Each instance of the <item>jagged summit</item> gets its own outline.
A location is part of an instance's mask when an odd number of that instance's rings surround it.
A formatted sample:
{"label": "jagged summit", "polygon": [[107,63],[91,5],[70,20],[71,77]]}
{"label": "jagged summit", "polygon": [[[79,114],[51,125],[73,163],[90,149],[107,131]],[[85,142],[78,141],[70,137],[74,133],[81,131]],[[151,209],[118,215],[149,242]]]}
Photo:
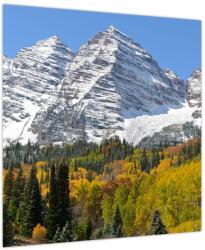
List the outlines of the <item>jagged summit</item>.
{"label": "jagged summit", "polygon": [[45,39],[43,39],[37,42],[37,44],[40,43],[38,44],[45,43],[55,43],[53,44],[61,42],[60,38],[56,35],[52,35],[54,36],[51,36]]}
{"label": "jagged summit", "polygon": [[55,47],[59,47],[66,48],[66,49],[69,53],[73,53],[69,47],[56,35],[50,37],[49,38],[38,41],[34,46],[38,46],[43,47],[41,46]]}
{"label": "jagged summit", "polygon": [[115,27],[111,25],[111,26],[108,27],[105,31],[105,32],[110,33],[115,33],[116,32],[124,35],[120,30]]}
{"label": "jagged summit", "polygon": [[[107,34],[109,36],[118,40],[118,39],[126,42],[127,41],[128,41],[134,44],[142,49],[143,49],[141,45],[138,43],[134,41],[133,40],[132,38],[128,36],[124,33],[120,31],[120,30],[113,26],[109,26],[103,33]],[[149,53],[147,52],[146,52],[147,54]]]}
{"label": "jagged summit", "polygon": [[169,68],[165,68],[164,71],[167,76],[171,79],[176,79],[176,78],[180,79],[175,72],[174,72],[170,69]]}

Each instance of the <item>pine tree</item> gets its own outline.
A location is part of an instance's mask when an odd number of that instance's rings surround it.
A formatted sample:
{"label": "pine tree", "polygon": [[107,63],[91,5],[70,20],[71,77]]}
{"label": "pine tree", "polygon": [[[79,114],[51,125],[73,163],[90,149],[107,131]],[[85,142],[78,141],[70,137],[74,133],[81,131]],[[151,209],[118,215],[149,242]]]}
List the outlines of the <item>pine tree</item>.
{"label": "pine tree", "polygon": [[22,217],[21,226],[21,234],[28,237],[31,237],[33,228],[39,223],[42,224],[42,203],[39,185],[38,180],[36,176],[36,168],[32,167],[29,178],[26,185],[25,184],[24,195],[24,200],[22,204],[21,203],[22,208],[21,208],[23,219]]}
{"label": "pine tree", "polygon": [[150,169],[150,165],[149,160],[146,153],[146,151],[144,148],[140,162],[141,170],[141,171],[145,171],[145,172],[149,173]]}
{"label": "pine tree", "polygon": [[9,201],[12,197],[13,195],[13,191],[14,179],[13,168],[9,168],[8,171],[5,176],[4,181],[3,189],[3,193],[7,200],[9,203]]}
{"label": "pine tree", "polygon": [[3,246],[5,247],[12,246],[14,243],[14,232],[13,227],[11,221],[9,217],[8,210],[8,200],[6,200],[3,205]]}
{"label": "pine tree", "polygon": [[60,236],[60,241],[63,242],[73,241],[73,231],[72,224],[70,224],[69,225],[68,220],[63,228],[62,232]]}
{"label": "pine tree", "polygon": [[158,166],[160,162],[160,158],[159,153],[154,150],[152,152],[151,164],[151,168],[154,168]]}
{"label": "pine tree", "polygon": [[5,176],[3,189],[4,195],[4,200],[6,200],[7,206],[7,210],[8,216],[9,216],[11,221],[14,221],[17,213],[17,207],[15,203],[15,190],[16,192],[15,185],[15,181],[13,172],[13,168],[9,168],[8,171]]}
{"label": "pine tree", "polygon": [[25,182],[25,177],[24,179],[22,168],[20,168],[17,175],[14,185],[14,189],[13,193],[14,199],[14,203],[16,207],[17,208],[18,208],[23,195],[24,186]]}
{"label": "pine tree", "polygon": [[57,179],[57,184],[58,202],[58,210],[57,212],[56,210],[58,223],[61,229],[62,228],[65,226],[67,219],[69,223],[71,222],[72,218],[70,203],[69,192],[69,188],[68,167],[66,164],[62,163],[59,165]]}
{"label": "pine tree", "polygon": [[60,241],[61,231],[59,226],[58,226],[54,236],[53,241],[55,243],[62,242]]}
{"label": "pine tree", "polygon": [[112,221],[111,228],[111,233],[113,237],[117,237],[118,238],[123,236],[123,230],[122,232],[123,224],[120,212],[118,205],[117,205],[115,209]]}
{"label": "pine tree", "polygon": [[51,168],[50,184],[49,200],[49,206],[47,210],[45,221],[47,229],[48,237],[49,240],[52,240],[56,232],[58,223],[58,215],[57,213],[59,208],[59,204],[57,188],[57,183],[55,171],[55,167],[53,164]]}
{"label": "pine tree", "polygon": [[158,212],[157,210],[154,214],[153,221],[151,227],[150,233],[148,234],[153,235],[166,234],[168,233],[163,222],[161,218],[159,210]]}
{"label": "pine tree", "polygon": [[92,235],[92,224],[90,219],[87,219],[84,226],[84,239],[86,240],[90,240]]}
{"label": "pine tree", "polygon": [[43,223],[42,214],[42,201],[40,191],[39,184],[37,178],[35,178],[34,186],[33,186],[31,194],[30,207],[31,219],[32,217],[31,223],[33,229],[38,223],[42,224]]}

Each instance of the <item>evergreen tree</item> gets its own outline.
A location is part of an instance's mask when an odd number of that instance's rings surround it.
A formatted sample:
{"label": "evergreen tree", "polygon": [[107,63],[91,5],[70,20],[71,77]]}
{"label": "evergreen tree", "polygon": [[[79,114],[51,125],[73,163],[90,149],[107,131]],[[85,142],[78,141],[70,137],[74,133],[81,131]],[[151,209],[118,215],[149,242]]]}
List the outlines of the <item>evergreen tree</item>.
{"label": "evergreen tree", "polygon": [[92,224],[90,219],[87,219],[84,226],[84,239],[86,240],[90,240],[92,235]]}
{"label": "evergreen tree", "polygon": [[33,186],[31,194],[30,207],[31,219],[32,217],[31,223],[33,227],[34,228],[38,223],[42,224],[43,223],[42,214],[42,201],[40,191],[38,180],[39,179],[35,178],[34,186]]}
{"label": "evergreen tree", "polygon": [[62,228],[65,226],[67,219],[69,223],[70,223],[72,219],[70,203],[69,194],[69,188],[68,167],[66,164],[62,163],[59,165],[57,179],[57,184],[58,202],[58,210],[56,211],[57,215],[58,225],[59,223],[60,228]]}
{"label": "evergreen tree", "polygon": [[12,198],[13,194],[13,190],[14,180],[13,168],[9,168],[7,173],[6,174],[4,179],[3,192],[4,195],[7,200],[8,203],[11,198]]}
{"label": "evergreen tree", "polygon": [[150,169],[150,165],[149,160],[146,153],[146,150],[144,149],[142,154],[140,162],[141,170],[141,171],[145,171],[145,172],[149,173]]}
{"label": "evergreen tree", "polygon": [[148,234],[153,235],[166,234],[168,233],[163,222],[161,218],[159,210],[158,212],[157,210],[154,214],[153,221],[151,227],[150,233]]}
{"label": "evergreen tree", "polygon": [[123,230],[122,232],[123,224],[120,212],[118,205],[117,205],[115,209],[112,221],[111,228],[111,233],[113,237],[117,237],[118,238],[123,236]]}
{"label": "evergreen tree", "polygon": [[3,246],[5,247],[12,246],[14,243],[14,232],[13,228],[8,212],[8,200],[6,200],[3,205]]}
{"label": "evergreen tree", "polygon": [[33,228],[39,223],[42,224],[43,220],[42,219],[42,203],[39,185],[38,180],[36,176],[36,168],[32,167],[29,178],[25,187],[24,192],[25,197],[22,206],[22,210],[23,208],[22,215],[23,217],[21,223],[21,231],[22,235],[29,237],[31,237]]}
{"label": "evergreen tree", "polygon": [[14,185],[14,189],[13,193],[14,199],[14,203],[16,207],[17,208],[18,208],[23,195],[24,186],[25,182],[25,177],[24,179],[22,168],[20,168],[17,175]]}
{"label": "evergreen tree", "polygon": [[60,241],[63,242],[73,241],[73,231],[72,224],[70,224],[69,225],[68,220],[63,228],[62,232],[60,236]]}
{"label": "evergreen tree", "polygon": [[15,185],[15,181],[13,172],[13,168],[9,168],[8,171],[5,176],[4,183],[4,187],[3,185],[4,191],[3,189],[4,195],[4,200],[6,200],[7,205],[7,209],[8,217],[9,215],[11,221],[14,221],[17,213],[17,207],[15,203],[15,190],[16,192]]}
{"label": "evergreen tree", "polygon": [[62,242],[60,241],[61,231],[59,226],[58,226],[54,236],[53,241],[55,243]]}
{"label": "evergreen tree", "polygon": [[57,183],[55,170],[55,166],[53,164],[51,168],[50,183],[49,187],[50,185],[49,200],[49,206],[47,210],[45,221],[47,229],[48,237],[48,239],[52,240],[56,232],[58,226],[57,226],[59,222],[58,221],[58,214],[59,204],[57,188]]}
{"label": "evergreen tree", "polygon": [[154,168],[158,166],[160,162],[160,158],[159,153],[154,150],[152,151],[151,164],[151,168]]}

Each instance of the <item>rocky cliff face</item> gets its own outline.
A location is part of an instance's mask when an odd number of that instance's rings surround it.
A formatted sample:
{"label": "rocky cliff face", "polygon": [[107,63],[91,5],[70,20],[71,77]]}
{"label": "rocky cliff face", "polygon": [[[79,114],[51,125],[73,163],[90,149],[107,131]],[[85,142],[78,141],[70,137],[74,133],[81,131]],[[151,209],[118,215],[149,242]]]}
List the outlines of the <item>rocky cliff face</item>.
{"label": "rocky cliff face", "polygon": [[[78,139],[82,138],[93,141],[99,141],[106,137],[116,134],[124,137],[125,128],[124,127],[126,119],[134,118],[143,113],[150,114],[153,112],[166,112],[169,107],[181,107],[181,103],[185,97],[186,88],[183,81],[170,78],[162,71],[153,57],[139,45],[111,26],[105,32],[97,33],[95,37],[86,44],[82,46],[67,70],[66,75],[63,81],[58,100],[49,110],[42,122],[42,127],[32,130],[38,133],[38,140],[48,142],[53,140],[69,142]],[[53,131],[59,131],[55,138],[54,138]]]}
{"label": "rocky cliff face", "polygon": [[15,58],[11,60],[4,57],[3,60],[3,112],[4,140],[8,139],[13,140],[22,139],[27,141],[29,139],[34,140],[35,135],[30,130],[31,125],[38,111],[44,111],[56,100],[57,94],[57,88],[60,84],[64,76],[66,68],[72,59],[74,55],[67,46],[62,43],[55,35],[46,40],[40,41],[32,47],[22,49]]}
{"label": "rocky cliff face", "polygon": [[[142,139],[139,144],[140,147],[146,147],[164,145],[168,144],[173,145],[180,143],[189,139],[195,136],[201,136],[201,69],[194,70],[192,74],[188,79],[186,83],[187,89],[186,102],[185,100],[186,106],[183,108],[175,111],[175,119],[170,113],[167,118],[172,120],[172,124],[167,126],[166,125],[166,119],[163,119],[162,124],[163,124],[163,128],[154,133],[149,134]],[[169,75],[175,78],[174,74],[169,71]],[[163,115],[162,113],[161,117],[162,119]]]}
{"label": "rocky cliff face", "polygon": [[162,130],[158,132],[156,132],[151,136],[147,136],[142,139],[138,145],[139,147],[146,148],[154,147],[171,145],[172,146],[183,143],[185,141],[194,137],[200,137],[201,135],[201,131],[200,127],[196,126],[193,121],[192,122],[178,123],[173,124],[162,128]]}
{"label": "rocky cliff face", "polygon": [[[21,134],[17,137],[26,141],[30,138],[42,144],[51,143],[73,142],[78,139],[85,139],[91,141],[99,142],[104,138],[117,135],[136,145],[145,137],[160,131],[163,127],[178,123],[182,124],[199,118],[192,115],[196,110],[196,106],[190,105],[190,101],[196,95],[188,88],[188,98],[186,83],[175,75],[170,69],[162,70],[152,56],[138,44],[111,26],[105,31],[99,33],[79,49],[78,53],[74,56],[72,52],[56,37],[41,41],[31,48],[22,50],[12,62],[4,57],[4,85],[14,84],[23,88],[23,94],[11,95],[11,87],[4,91],[4,103],[5,131],[9,131],[7,125],[11,123],[10,113],[18,119],[18,114],[24,116],[16,124],[25,124],[27,117],[29,121],[23,129],[21,125]],[[32,113],[25,106],[27,100],[37,108]],[[13,112],[14,104],[16,100],[25,104],[14,105],[21,110]],[[9,109],[5,106],[8,101],[11,105]],[[186,96],[189,104],[187,104]]]}
{"label": "rocky cliff face", "polygon": [[192,75],[188,78],[187,83],[187,101],[190,107],[192,107],[196,109],[193,113],[193,117],[196,118],[202,117],[201,116],[201,96],[202,92],[201,87],[201,71],[202,70],[198,69],[194,71],[193,71]]}

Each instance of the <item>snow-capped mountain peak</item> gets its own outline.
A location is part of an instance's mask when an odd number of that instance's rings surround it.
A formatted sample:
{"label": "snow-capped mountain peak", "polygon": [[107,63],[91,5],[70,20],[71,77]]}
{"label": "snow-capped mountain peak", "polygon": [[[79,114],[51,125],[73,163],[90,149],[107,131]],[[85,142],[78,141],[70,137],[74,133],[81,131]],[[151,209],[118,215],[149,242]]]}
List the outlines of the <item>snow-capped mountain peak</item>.
{"label": "snow-capped mountain peak", "polygon": [[164,70],[165,75],[170,79],[172,80],[175,79],[179,79],[179,77],[175,74],[177,73],[174,73],[171,69],[167,68]]}
{"label": "snow-capped mountain peak", "polygon": [[29,138],[34,140],[35,136],[29,130],[32,123],[38,111],[44,112],[54,101],[57,96],[56,88],[61,82],[64,76],[66,68],[73,58],[74,55],[68,47],[55,36],[44,40],[41,40],[31,47],[27,47],[23,49],[11,60],[4,57],[3,60],[3,115],[4,137],[4,141],[9,140],[23,139],[26,142]]}
{"label": "snow-capped mountain peak", "polygon": [[[99,142],[103,139],[111,136],[117,135],[135,144],[145,137],[159,131],[165,126],[169,126],[178,121],[182,123],[197,118],[192,115],[194,108],[187,104],[186,93],[186,83],[170,70],[163,70],[148,52],[137,43],[114,27],[110,26],[104,31],[98,33],[79,49],[75,56],[70,49],[56,36],[37,42],[33,47],[22,49],[12,61],[5,59],[4,73],[5,85],[11,82],[18,86],[14,94],[10,87],[4,93],[4,121],[6,134],[5,139],[11,132],[14,124],[20,128],[17,136],[13,135],[9,137],[25,141],[30,138],[42,144],[51,142],[55,143],[72,142],[78,139],[85,139],[89,141]],[[13,99],[17,102],[18,109],[13,113]],[[11,71],[11,78],[7,79]],[[149,126],[146,125],[149,120]]]}

